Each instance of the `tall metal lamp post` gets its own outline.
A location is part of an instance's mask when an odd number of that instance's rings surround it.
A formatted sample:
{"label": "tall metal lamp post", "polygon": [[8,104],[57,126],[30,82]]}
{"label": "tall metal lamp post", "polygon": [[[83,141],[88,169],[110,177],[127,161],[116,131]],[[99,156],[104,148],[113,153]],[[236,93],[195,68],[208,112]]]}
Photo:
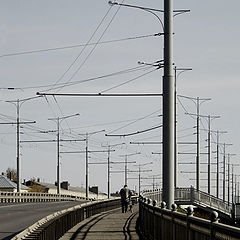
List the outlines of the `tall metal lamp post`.
{"label": "tall metal lamp post", "polygon": [[55,121],[57,124],[57,194],[60,194],[60,125],[61,121],[71,117],[78,116],[79,114],[78,112],[77,114],[60,117],[52,118],[47,119],[50,120]]}
{"label": "tall metal lamp post", "polygon": [[[174,202],[174,161],[175,145],[174,141],[175,123],[175,119],[174,88],[174,82],[173,59],[173,23],[174,11],[177,15],[187,11],[186,10],[173,11],[173,0],[164,0],[164,10],[160,10],[142,7],[125,4],[121,4],[116,2],[109,1],[109,5],[116,5],[128,7],[136,8],[147,11],[157,17],[161,24],[163,28],[164,32],[164,65],[163,88],[163,201],[165,201],[168,209]],[[164,25],[158,15],[153,12],[155,11],[164,13]]]}

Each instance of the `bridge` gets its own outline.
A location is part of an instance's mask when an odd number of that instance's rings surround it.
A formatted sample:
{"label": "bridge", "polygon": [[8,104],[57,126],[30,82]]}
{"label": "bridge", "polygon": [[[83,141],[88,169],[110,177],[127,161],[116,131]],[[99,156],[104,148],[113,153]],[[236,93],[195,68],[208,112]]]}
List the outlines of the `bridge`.
{"label": "bridge", "polygon": [[[140,197],[137,196],[133,197],[134,203],[134,211],[126,214],[122,214],[120,209],[121,203],[119,198],[94,201],[89,201],[72,196],[52,194],[28,193],[21,194],[15,193],[1,193],[0,214],[1,229],[0,236],[3,239],[66,239],[78,239],[77,236],[94,236],[85,239],[98,239],[101,234],[112,236],[113,233],[121,239],[140,239],[144,237],[147,239],[197,239],[204,236],[208,239],[239,239],[240,229],[237,225],[234,226],[218,223],[219,219],[233,223],[240,220],[234,217],[234,205],[230,206],[222,200],[203,192],[199,192],[192,187],[190,188],[181,188],[175,190],[175,202],[170,209],[166,209],[166,205],[162,200],[162,191],[156,189],[155,191],[143,191]],[[211,216],[209,220],[204,219],[194,216],[194,207],[209,212]],[[177,211],[177,206],[180,206],[185,213]],[[107,237],[101,239],[112,239]]]}
{"label": "bridge", "polygon": [[[232,217],[233,211],[232,203],[231,205],[227,202],[223,201],[223,200],[202,191],[198,191],[192,187],[190,188],[179,188],[175,189],[175,203],[178,205],[185,205],[189,206],[190,205],[195,206],[199,208],[201,208],[207,211],[214,211],[212,210],[218,211],[221,215],[225,216]],[[144,197],[145,197],[154,201],[154,200],[158,202],[158,203],[163,201],[162,196],[162,191],[158,190],[154,190],[156,191],[149,191],[143,192]]]}
{"label": "bridge", "polygon": [[[174,61],[173,46],[173,18],[190,10],[173,10],[173,0],[164,0],[164,10],[143,7],[109,1],[110,8],[86,45],[75,45],[74,47],[83,47],[94,46],[80,66],[74,65],[79,63],[81,52],[54,84],[44,83],[32,86],[8,87],[2,87],[1,90],[21,90],[16,100],[12,100],[12,96],[0,102],[15,104],[17,114],[16,121],[12,122],[12,113],[1,114],[2,125],[16,125],[16,151],[17,167],[16,172],[17,192],[0,192],[0,237],[4,239],[42,239],[46,240],[59,239],[96,239],[101,238],[165,240],[190,240],[207,239],[215,240],[240,239],[239,223],[240,219],[239,195],[235,173],[235,197],[234,193],[234,165],[230,160],[231,153],[226,154],[226,145],[233,145],[219,142],[219,134],[227,131],[216,131],[216,162],[212,162],[212,135],[211,121],[220,116],[200,115],[200,104],[210,98],[189,97],[177,94],[177,70],[184,71],[193,70],[189,68],[177,68]],[[162,173],[160,187],[151,191],[140,191],[142,167],[147,164],[145,157],[142,163],[138,163],[138,169],[128,170],[128,157],[139,153],[126,153],[118,156],[125,157],[125,161],[114,162],[110,161],[110,153],[115,150],[111,147],[127,143],[116,143],[106,146],[107,150],[102,150],[103,144],[94,140],[92,146],[98,146],[96,150],[89,150],[89,141],[93,134],[105,131],[92,129],[95,125],[78,126],[71,128],[66,121],[65,128],[60,124],[65,120],[81,114],[77,113],[65,115],[57,99],[59,96],[104,97],[162,97],[161,111],[157,102],[156,109],[147,115],[115,129],[109,128],[104,137],[128,137],[162,128],[161,136],[157,136],[160,141],[156,142],[148,142],[144,144],[155,144],[162,147],[161,152],[155,153],[162,156]],[[150,63],[138,62],[141,67],[130,68],[105,75],[90,78],[88,74],[94,72],[93,67],[99,64],[91,64],[86,74],[89,78],[76,81],[72,80],[94,51],[97,45],[118,42],[119,40],[101,41],[119,11],[120,7],[135,8],[149,13],[157,19],[161,32],[150,35],[154,37],[164,36],[163,53],[163,59],[154,60]],[[41,143],[56,142],[57,157],[56,166],[50,168],[49,157],[45,157],[45,150],[42,157],[34,155],[25,159],[24,167],[35,168],[38,175],[47,172],[52,176],[53,170],[57,170],[56,178],[57,194],[21,192],[22,175],[22,157],[21,150],[23,143]],[[129,179],[127,175],[133,172],[138,173],[139,189],[139,196],[134,197],[135,204],[132,212],[120,213],[121,200],[117,197],[110,198],[110,180],[111,164],[124,163],[126,168],[114,172],[124,172],[125,185]],[[73,153],[85,154],[85,181],[86,198],[68,194],[61,194],[61,165],[68,169],[63,173],[76,171],[76,176],[83,175],[78,171],[83,169],[82,164],[71,166],[61,163],[61,155]],[[191,99],[196,105],[196,114],[189,113],[180,101],[184,114],[195,116],[197,125],[191,128],[196,130],[196,139],[186,142],[178,142],[178,129],[179,123],[186,123],[178,119],[177,104],[177,97]],[[89,164],[107,164],[107,171],[108,199],[103,200],[89,199]],[[162,92],[152,93],[138,93],[146,88],[145,82],[141,89],[134,89],[137,93],[128,93],[131,88],[125,87],[123,93],[105,93],[147,75],[159,69],[163,69],[162,86]],[[77,93],[83,89],[74,88],[75,84],[91,82],[124,74],[135,74],[138,70],[143,71],[141,75],[133,76],[126,81],[101,89],[102,83],[99,88],[90,86],[89,89],[99,91],[95,93]],[[179,188],[178,178],[179,154],[193,154],[193,162],[181,162],[181,164],[195,164],[194,170],[190,167],[191,173],[195,173],[195,188],[186,183],[187,188]],[[54,121],[56,129],[52,130],[40,127],[22,127],[22,125],[33,124],[37,122],[20,119],[20,108],[26,102],[34,102],[28,110],[30,114],[34,110],[39,121],[45,120],[50,109],[55,117],[47,119]],[[122,134],[112,134],[125,127],[144,119],[152,117],[154,113],[157,120],[151,127]],[[208,133],[207,146],[208,152],[201,152],[200,143],[200,118],[207,118],[207,129],[202,129]],[[73,46],[66,46],[1,55],[1,59],[13,56],[47,52],[73,48]],[[107,15],[114,6],[118,8],[100,37],[96,43],[91,43],[95,33],[102,28],[101,24],[107,19]],[[99,110],[104,105],[97,105],[95,100],[94,108],[84,105],[85,115],[89,114],[90,118],[100,117]],[[179,153],[178,148],[180,144],[195,144],[194,152]],[[108,153],[108,162],[101,161],[104,157],[92,156],[98,162],[89,162],[89,153]],[[212,164],[216,165],[216,196],[212,195]],[[12,74],[17,73],[14,77],[22,80],[26,77],[18,77],[19,62],[15,67],[11,65],[9,68]],[[223,161],[221,170],[219,158],[219,147],[223,144]],[[62,106],[67,112],[75,106],[78,110],[80,103]],[[79,149],[79,145],[61,145],[60,142],[73,143],[82,142],[86,144]],[[129,112],[136,114],[135,110],[138,106],[142,115],[142,104],[138,102]],[[200,182],[207,180],[207,192],[201,191]],[[119,107],[113,106],[117,111],[112,111],[111,116],[127,106],[126,102]],[[220,185],[219,173],[223,173],[222,186],[222,200],[219,193]],[[44,92],[24,93],[31,89],[48,89]],[[149,36],[137,36],[132,38],[120,39],[124,41],[149,37]],[[200,164],[207,164],[207,172],[200,172]],[[200,161],[200,154],[206,154],[208,163]],[[60,90],[70,86],[73,93],[64,93]],[[48,109],[45,113],[41,100],[47,101]],[[228,201],[225,201],[226,193],[226,183],[228,183]],[[87,130],[84,134],[74,131],[83,128]],[[207,219],[195,216],[197,210]],[[22,72],[31,71],[31,64],[27,66]],[[37,78],[38,72],[48,72],[39,70],[31,73]],[[201,179],[200,173],[207,174],[207,179]],[[22,134],[32,138],[20,140]],[[3,78],[12,79],[3,71]],[[158,89],[159,82],[149,89]],[[95,62],[100,63],[106,52]],[[164,22],[157,14],[163,14]],[[47,138],[43,138],[41,134],[49,134]],[[9,142],[1,139],[2,143],[9,144]],[[53,104],[47,97],[53,97]],[[32,163],[34,157],[38,157],[37,161]],[[116,48],[114,53],[122,51]],[[65,147],[73,151],[64,151]],[[53,79],[50,74],[46,79]],[[114,54],[114,62],[118,58]],[[106,124],[96,124],[101,127]],[[56,138],[51,139],[54,133]],[[232,190],[229,189],[232,181]],[[147,60],[150,55],[145,55]],[[89,119],[84,119],[87,124]],[[106,111],[109,113],[109,105]],[[161,123],[158,117],[162,117]],[[232,203],[230,200],[232,191]],[[145,107],[149,109],[150,104]],[[230,172],[232,166],[232,177]],[[136,56],[134,52],[134,62]]]}

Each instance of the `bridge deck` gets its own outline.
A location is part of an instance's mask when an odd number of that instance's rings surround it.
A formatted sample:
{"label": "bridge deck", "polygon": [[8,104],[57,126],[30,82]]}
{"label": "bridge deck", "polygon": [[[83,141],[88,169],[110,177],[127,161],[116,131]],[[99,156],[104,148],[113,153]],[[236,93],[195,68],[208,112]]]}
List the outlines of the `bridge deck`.
{"label": "bridge deck", "polygon": [[107,240],[107,239],[112,240],[119,240],[124,239],[139,240],[140,238],[136,230],[138,214],[138,205],[133,205],[133,212],[128,211],[127,213],[122,213],[120,208],[99,214],[93,216],[84,220],[68,231],[60,240],[77,240],[81,239],[92,240],[100,239]]}

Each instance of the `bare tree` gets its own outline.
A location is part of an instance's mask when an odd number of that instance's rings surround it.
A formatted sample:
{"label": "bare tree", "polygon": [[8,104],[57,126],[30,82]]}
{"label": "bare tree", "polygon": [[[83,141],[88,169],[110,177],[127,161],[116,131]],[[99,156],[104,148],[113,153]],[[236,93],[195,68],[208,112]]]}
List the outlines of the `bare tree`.
{"label": "bare tree", "polygon": [[6,171],[6,174],[7,178],[8,178],[12,181],[17,181],[17,170],[15,169],[11,169],[13,168],[8,167]]}

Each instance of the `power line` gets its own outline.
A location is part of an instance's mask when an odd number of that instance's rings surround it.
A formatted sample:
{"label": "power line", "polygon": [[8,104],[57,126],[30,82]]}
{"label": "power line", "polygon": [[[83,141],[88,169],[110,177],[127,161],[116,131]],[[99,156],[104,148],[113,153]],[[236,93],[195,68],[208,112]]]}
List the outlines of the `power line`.
{"label": "power line", "polygon": [[[119,75],[124,74],[130,73],[142,70],[146,70],[150,68],[152,68],[148,66],[136,66],[138,67],[134,67],[126,69],[111,73],[94,77],[89,78],[80,80],[73,81],[70,83],[67,82],[55,84],[39,85],[33,86],[29,86],[21,87],[22,90],[33,89],[39,88],[43,88],[52,87],[51,90],[54,90],[63,87],[76,85],[82,83],[98,80],[102,79]],[[15,87],[14,89],[16,89]],[[53,87],[54,86],[56,87]]]}
{"label": "power line", "polygon": [[[67,73],[72,67],[76,62],[82,54],[86,48],[86,45],[77,56],[74,60],[67,68],[61,76],[55,83],[56,84],[62,80]],[[111,9],[112,8],[109,8],[104,16],[101,20],[97,27],[94,31],[90,38],[87,42],[87,44],[89,44],[96,33],[106,18],[109,13]],[[48,91],[52,89],[51,88],[49,89],[48,90]]]}
{"label": "power line", "polygon": [[19,52],[12,53],[8,53],[0,55],[0,58],[17,56],[24,55],[33,54],[37,53],[54,51],[61,50],[73,49],[74,48],[85,47],[94,45],[99,44],[105,44],[119,42],[131,40],[141,39],[150,37],[154,37],[163,35],[163,33],[154,33],[156,34],[139,35],[141,36],[128,37],[119,39],[115,39],[111,40],[103,41],[96,43],[97,42],[83,44],[67,45],[69,46],[56,47],[43,49],[31,50]]}
{"label": "power line", "polygon": [[[93,47],[89,54],[86,57],[79,67],[76,70],[68,80],[67,82],[70,82],[76,75],[83,66],[87,61],[94,51],[98,45],[98,44],[101,40],[113,21],[117,14],[120,9],[120,5],[115,13],[99,38],[97,42]],[[86,47],[83,48],[83,49],[74,61],[64,73],[59,79],[57,82],[58,83],[62,79],[75,63],[81,55],[83,51],[84,51]],[[110,11],[112,7],[110,7],[102,20],[88,42],[89,43],[99,28],[106,17]],[[62,87],[58,90],[60,90],[64,87]],[[124,2],[124,1],[125,0],[121,1]],[[48,91],[52,89],[47,90]]]}
{"label": "power line", "polygon": [[[121,123],[130,122],[140,120],[142,119],[142,117],[140,118],[128,119],[126,120],[118,121],[103,123],[96,124],[90,125],[80,126],[82,127],[70,128],[73,129],[88,128],[99,126],[113,125]],[[148,117],[150,118],[154,118],[157,116],[152,116],[154,117]]]}
{"label": "power line", "polygon": [[131,133],[123,134],[105,134],[105,136],[112,137],[123,137],[130,136],[138,134],[147,132],[153,130],[157,129],[158,128],[162,127],[162,125],[160,125],[147,129]]}
{"label": "power line", "polygon": [[111,134],[126,127],[131,125],[137,122],[145,119],[160,111],[160,109],[158,109],[158,110],[151,113],[141,118],[134,120],[134,121],[124,125],[124,126],[118,128],[108,133],[109,134]]}
{"label": "power line", "polygon": [[155,71],[159,69],[157,68],[158,69],[154,69],[150,71],[149,71],[146,73],[140,75],[136,77],[126,81],[120,84],[114,86],[110,88],[106,89],[102,91],[101,92],[101,93],[105,93],[106,92],[114,89],[124,85],[131,82],[136,80]]}

